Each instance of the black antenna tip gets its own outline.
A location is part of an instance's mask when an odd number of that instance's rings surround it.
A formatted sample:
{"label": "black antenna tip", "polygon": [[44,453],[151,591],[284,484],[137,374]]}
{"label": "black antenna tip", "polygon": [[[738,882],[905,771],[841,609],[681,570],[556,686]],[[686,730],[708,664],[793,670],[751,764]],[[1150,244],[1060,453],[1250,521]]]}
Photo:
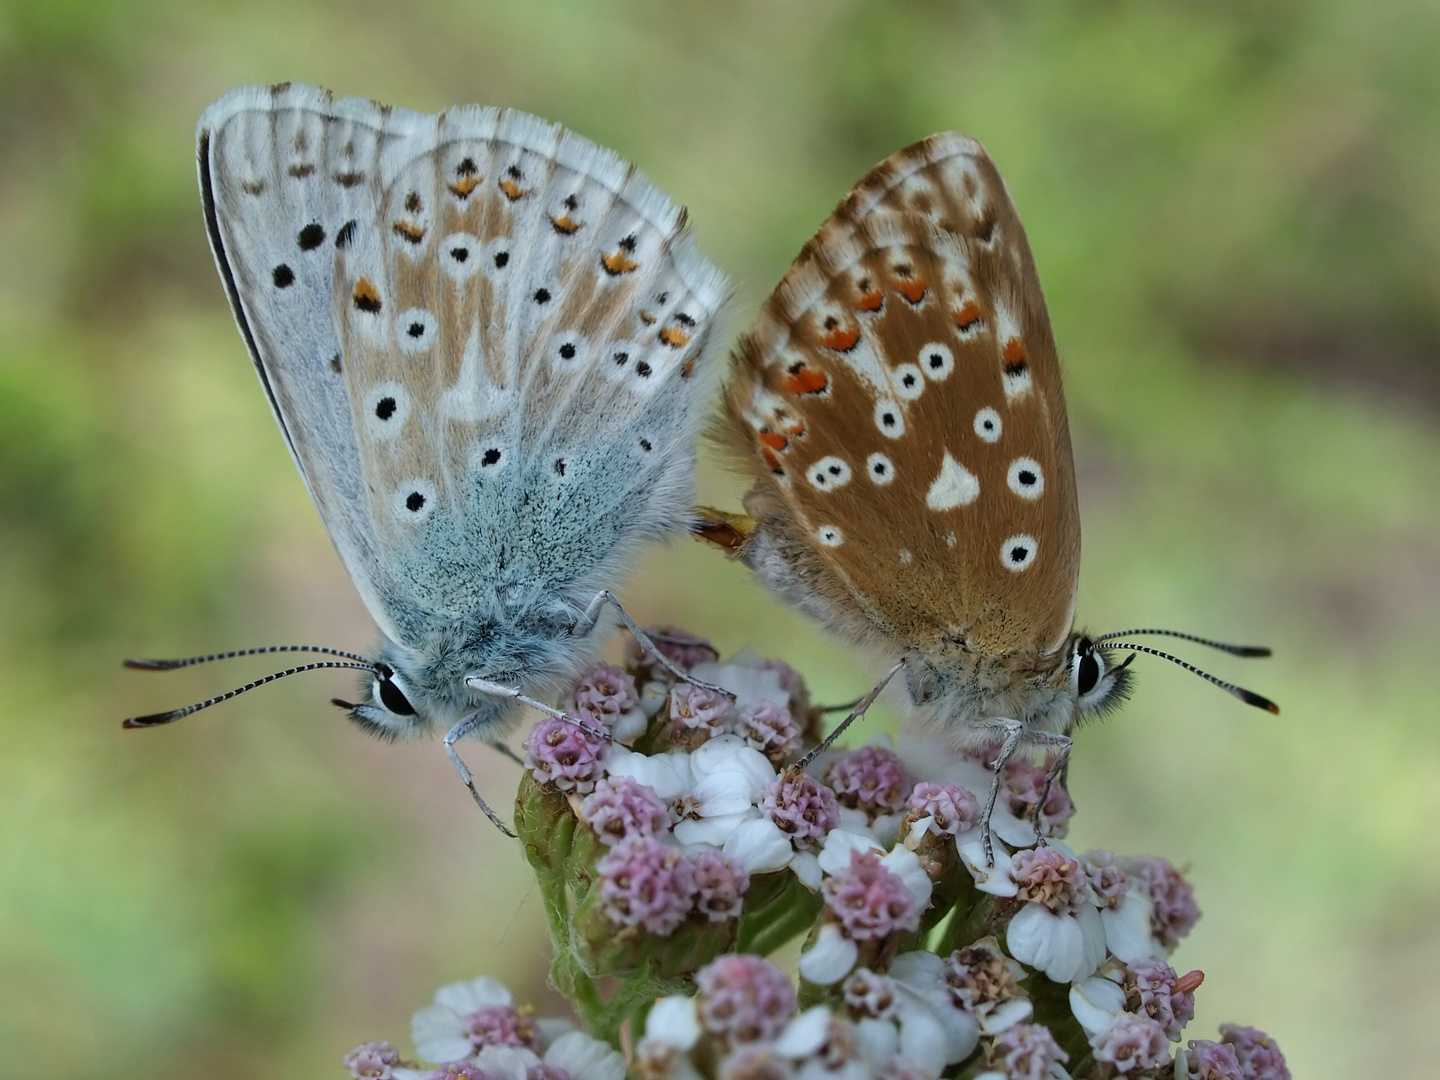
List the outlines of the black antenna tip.
{"label": "black antenna tip", "polygon": [[1277,716],[1280,712],[1279,705],[1260,695],[1242,688],[1239,692],[1242,701],[1248,704],[1265,710]]}
{"label": "black antenna tip", "polygon": [[164,725],[177,720],[187,714],[187,710],[173,710],[165,712],[130,718],[123,721],[122,727],[126,729],[141,729]]}
{"label": "black antenna tip", "polygon": [[349,711],[355,710],[358,706],[339,697],[331,699],[331,704],[342,709]]}
{"label": "black antenna tip", "polygon": [[169,660],[141,659],[126,659],[122,661],[124,667],[131,669],[156,671],[161,670],[169,670],[179,666],[175,661]]}
{"label": "black antenna tip", "polygon": [[1261,646],[1235,646],[1232,653],[1237,656],[1251,658],[1259,658],[1270,657],[1272,654],[1272,648]]}

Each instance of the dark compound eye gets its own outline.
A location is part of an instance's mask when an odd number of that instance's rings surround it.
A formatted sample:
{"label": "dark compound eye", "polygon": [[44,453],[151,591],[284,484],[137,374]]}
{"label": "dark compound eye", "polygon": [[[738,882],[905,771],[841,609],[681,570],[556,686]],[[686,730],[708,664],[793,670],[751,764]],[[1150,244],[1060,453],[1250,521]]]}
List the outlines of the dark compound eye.
{"label": "dark compound eye", "polygon": [[1102,670],[1101,664],[1094,651],[1085,651],[1080,658],[1077,670],[1077,690],[1081,696],[1087,695],[1094,689],[1100,678]]}
{"label": "dark compound eye", "polygon": [[382,668],[380,676],[377,680],[380,702],[392,713],[398,715],[415,715],[416,711],[404,694],[392,680],[387,669]]}

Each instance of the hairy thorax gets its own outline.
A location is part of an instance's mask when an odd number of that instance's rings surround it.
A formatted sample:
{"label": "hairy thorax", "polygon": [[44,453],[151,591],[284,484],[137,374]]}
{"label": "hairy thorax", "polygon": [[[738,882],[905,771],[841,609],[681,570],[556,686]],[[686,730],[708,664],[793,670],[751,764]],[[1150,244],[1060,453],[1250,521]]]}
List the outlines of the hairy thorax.
{"label": "hairy thorax", "polygon": [[1041,653],[1027,649],[1001,655],[988,655],[960,644],[947,643],[939,649],[923,653],[912,649],[905,654],[906,689],[911,703],[910,715],[919,725],[949,736],[958,746],[974,746],[994,739],[1003,732],[999,721],[1017,721],[1029,732],[1066,732],[1073,724],[1077,706],[1067,678],[1064,649]]}

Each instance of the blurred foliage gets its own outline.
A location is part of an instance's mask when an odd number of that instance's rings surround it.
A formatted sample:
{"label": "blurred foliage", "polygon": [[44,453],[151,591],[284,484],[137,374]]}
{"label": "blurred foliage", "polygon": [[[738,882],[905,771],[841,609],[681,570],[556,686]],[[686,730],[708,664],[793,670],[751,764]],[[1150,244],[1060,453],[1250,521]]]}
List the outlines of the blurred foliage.
{"label": "blurred foliage", "polygon": [[[1303,1077],[1430,1076],[1439,1047],[1440,865],[1428,817],[1440,810],[1440,745],[1433,657],[1440,621],[1440,201],[1440,6],[1411,0],[897,2],[888,4],[693,0],[373,3],[0,0],[0,817],[0,1078],[337,1076],[339,1055],[362,1038],[400,1035],[438,983],[488,970],[544,1004],[541,915],[518,856],[475,812],[436,745],[382,748],[342,725],[324,700],[344,679],[284,683],[162,732],[121,733],[118,718],[203,696],[259,670],[242,664],[153,677],[119,671],[118,658],[300,639],[362,647],[371,633],[276,435],[209,263],[194,185],[192,123],[206,104],[234,85],[295,78],[426,110],[474,100],[531,109],[618,149],[691,209],[703,247],[740,282],[742,321],[850,183],[887,153],[938,128],[966,129],[988,144],[1024,214],[1065,356],[1087,539],[1080,611],[1096,627],[1158,623],[1275,644],[1272,663],[1215,665],[1283,702],[1279,719],[1253,714],[1182,673],[1150,664],[1129,710],[1081,736],[1072,774],[1081,813],[1073,840],[1187,861],[1207,916],[1176,962],[1206,970],[1195,1034],[1231,1018],[1268,1029]],[[869,685],[851,653],[768,601],[741,571],[697,547],[658,551],[626,593],[633,611],[792,660],[831,701]],[[473,748],[486,790],[503,801],[514,772]],[[707,466],[706,497],[734,506],[738,483]]]}

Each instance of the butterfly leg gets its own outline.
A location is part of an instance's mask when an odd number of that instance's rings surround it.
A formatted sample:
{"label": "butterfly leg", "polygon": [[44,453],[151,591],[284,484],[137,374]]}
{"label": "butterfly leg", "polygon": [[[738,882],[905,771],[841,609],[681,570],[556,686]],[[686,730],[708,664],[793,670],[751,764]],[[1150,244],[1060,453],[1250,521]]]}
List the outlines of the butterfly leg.
{"label": "butterfly leg", "polygon": [[488,805],[477,790],[470,770],[459,754],[455,746],[456,741],[473,731],[478,725],[477,717],[471,716],[457,723],[444,738],[444,745],[447,753],[478,806],[497,828],[508,837],[514,838],[516,834],[508,827]]}
{"label": "butterfly leg", "polygon": [[986,868],[993,868],[994,862],[991,822],[1001,785],[1003,770],[1013,756],[1025,732],[1025,726],[1016,720],[996,719],[985,726],[1003,733],[1004,741],[994,764],[994,773],[990,791],[981,818],[982,842]]}
{"label": "butterfly leg", "polygon": [[607,602],[615,609],[624,625],[640,646],[674,677],[678,680],[722,695],[734,701],[735,695],[722,687],[694,678],[674,665],[635,622],[609,590],[602,590],[592,601],[582,617],[571,630],[572,636],[580,636],[589,632],[596,624],[601,609]]}
{"label": "butterfly leg", "polygon": [[892,679],[905,666],[902,659],[864,696],[855,703],[846,717],[813,749],[800,759],[796,767],[803,771],[815,757],[827,750],[850,725],[864,714]]}
{"label": "butterfly leg", "polygon": [[578,727],[593,737],[606,741],[612,741],[612,736],[606,729],[597,727],[587,722],[583,718],[571,715],[523,694],[517,689],[488,681],[477,676],[471,676],[466,679],[466,685],[479,692],[498,697],[510,699],[539,711],[553,718],[561,720]]}
{"label": "butterfly leg", "polygon": [[1053,785],[1057,778],[1064,784],[1068,775],[1068,766],[1073,740],[1070,736],[1051,733],[1033,733],[1032,737],[1034,741],[1056,748],[1056,760],[1048,771],[1039,799],[1034,809],[1034,817],[1033,822],[1039,843],[1043,844],[1045,839],[1041,832],[1041,816],[1050,794]]}

